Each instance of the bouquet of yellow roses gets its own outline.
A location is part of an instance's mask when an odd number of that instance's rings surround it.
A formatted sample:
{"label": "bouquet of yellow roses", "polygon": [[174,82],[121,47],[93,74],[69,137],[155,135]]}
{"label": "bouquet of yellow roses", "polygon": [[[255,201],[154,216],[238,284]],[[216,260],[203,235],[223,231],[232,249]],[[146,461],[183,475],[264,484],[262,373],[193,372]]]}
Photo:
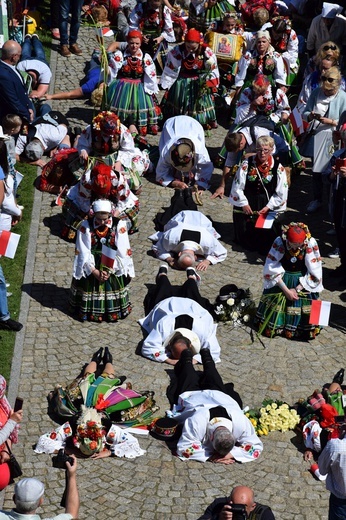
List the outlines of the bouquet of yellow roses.
{"label": "bouquet of yellow roses", "polygon": [[281,431],[283,432],[294,429],[300,421],[300,417],[295,409],[291,408],[288,404],[281,401],[277,401],[269,399],[263,400],[262,407],[258,410],[251,410],[246,413],[246,415],[253,425],[258,435],[266,435],[272,431]]}

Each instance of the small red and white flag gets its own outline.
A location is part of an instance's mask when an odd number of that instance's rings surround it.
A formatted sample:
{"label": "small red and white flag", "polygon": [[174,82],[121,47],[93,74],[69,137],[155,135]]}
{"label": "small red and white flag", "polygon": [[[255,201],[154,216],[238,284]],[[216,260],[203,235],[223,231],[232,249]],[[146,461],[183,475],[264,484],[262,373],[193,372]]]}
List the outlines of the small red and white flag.
{"label": "small red and white flag", "polygon": [[0,256],[4,256],[13,259],[15,255],[19,241],[20,235],[8,231],[2,230],[4,231],[0,231]]}
{"label": "small red and white flag", "polygon": [[117,255],[117,251],[108,247],[109,246],[102,245],[102,249],[101,264],[102,265],[109,268],[110,269],[114,269],[114,265],[116,260]]}
{"label": "small red and white flag", "polygon": [[331,306],[331,302],[324,301],[318,300],[312,300],[310,316],[309,320],[309,324],[313,324],[318,325],[327,326],[329,325],[329,321]]}
{"label": "small red and white flag", "polygon": [[113,36],[114,34],[113,30],[108,27],[97,27],[96,29],[95,27],[96,35],[99,36],[101,38],[106,36],[107,37]]}
{"label": "small red and white flag", "polygon": [[267,229],[271,229],[273,225],[275,219],[276,213],[271,211],[267,213],[259,215],[256,221],[255,227],[258,228]]}
{"label": "small red and white flag", "polygon": [[64,202],[64,199],[69,188],[66,184],[60,191],[60,192],[57,197],[55,201],[55,205],[58,206],[63,206]]}
{"label": "small red and white flag", "polygon": [[297,136],[301,135],[304,131],[304,123],[300,113],[298,109],[294,108],[289,117],[290,120],[293,128],[294,134]]}

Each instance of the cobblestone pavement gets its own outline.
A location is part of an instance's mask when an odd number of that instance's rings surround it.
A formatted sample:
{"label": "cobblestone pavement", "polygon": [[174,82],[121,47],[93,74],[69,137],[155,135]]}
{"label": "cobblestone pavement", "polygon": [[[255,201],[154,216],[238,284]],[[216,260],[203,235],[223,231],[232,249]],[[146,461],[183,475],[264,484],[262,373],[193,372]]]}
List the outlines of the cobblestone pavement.
{"label": "cobblestone pavement", "polygon": [[[115,324],[78,323],[67,314],[67,293],[70,286],[74,246],[59,239],[61,221],[59,208],[52,206],[53,195],[36,193],[26,279],[23,288],[23,303],[21,320],[26,323],[25,331],[18,334],[10,392],[13,399],[17,390],[25,399],[25,418],[16,452],[26,476],[36,476],[46,484],[45,516],[57,511],[63,490],[64,480],[61,470],[53,469],[49,455],[36,455],[31,448],[40,435],[54,426],[47,414],[46,396],[56,383],[64,384],[72,380],[99,346],[110,346],[115,359],[116,372],[127,375],[136,389],[153,389],[162,412],[169,408],[165,393],[171,369],[139,357],[135,352],[142,335],[137,320],[143,316],[143,301],[148,285],[153,283],[160,262],[149,255],[150,242],[146,239],[153,231],[153,218],[169,201],[173,191],[155,185],[152,179],[144,179],[140,215],[140,232],[131,236],[136,274],[130,286],[134,312],[125,321]],[[323,520],[327,518],[328,494],[323,483],[314,480],[302,458],[301,445],[294,432],[278,433],[263,438],[264,452],[258,461],[243,465],[226,466],[208,463],[183,462],[172,456],[165,444],[152,438],[140,439],[140,446],[148,451],[146,455],[133,461],[117,459],[80,460],[78,474],[81,497],[81,518],[153,519],[196,520],[215,497],[227,494],[234,485],[242,484],[254,487],[258,501],[269,504],[279,519]],[[328,278],[328,273],[338,265],[338,261],[327,258],[334,245],[325,233],[330,227],[326,208],[316,216],[307,216],[300,213],[310,199],[310,178],[305,174],[294,180],[291,190],[287,220],[303,219],[320,239],[321,251],[325,261],[325,290],[322,298],[333,302],[333,325],[325,329],[316,340],[309,343],[292,342],[282,339],[264,340],[264,347],[255,335],[253,343],[248,331],[221,324],[218,328],[218,335],[222,348],[222,361],[218,369],[226,381],[233,381],[245,404],[251,406],[259,405],[266,396],[293,403],[327,382],[344,363],[344,296]],[[249,286],[257,299],[260,295],[263,258],[243,252],[232,241],[231,210],[227,199],[212,201],[208,192],[204,196],[203,212],[212,218],[228,250],[228,257],[225,262],[209,269],[203,276],[202,294],[214,299],[222,285],[232,282],[241,286]],[[69,89],[77,85],[87,58],[91,54],[94,44],[92,29],[82,28],[80,42],[84,56],[65,59],[52,52],[52,68],[56,67],[55,91]],[[73,124],[85,125],[91,121],[93,110],[85,101],[55,102],[54,108],[65,112]],[[225,124],[207,138],[207,144],[213,157],[225,134]],[[181,284],[185,278],[184,272],[170,271],[169,276],[174,283]],[[5,494],[4,508],[11,508],[13,488],[9,487]],[[215,169],[212,186],[217,186],[220,171]]]}

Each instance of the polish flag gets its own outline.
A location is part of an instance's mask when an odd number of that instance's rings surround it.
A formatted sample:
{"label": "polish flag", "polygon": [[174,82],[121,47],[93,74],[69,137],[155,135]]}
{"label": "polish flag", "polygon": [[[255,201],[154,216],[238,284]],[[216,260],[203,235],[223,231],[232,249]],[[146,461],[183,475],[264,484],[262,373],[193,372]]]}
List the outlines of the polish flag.
{"label": "polish flag", "polygon": [[294,108],[289,117],[290,120],[293,128],[294,134],[297,136],[301,135],[304,131],[304,123],[300,113],[297,108]]}
{"label": "polish flag", "polygon": [[15,255],[19,241],[20,235],[4,230],[0,232],[0,255],[13,259]]}
{"label": "polish flag", "polygon": [[114,34],[113,30],[108,27],[98,27],[94,30],[96,31],[96,35],[100,37],[100,38],[113,36]]}
{"label": "polish flag", "polygon": [[110,248],[108,246],[102,245],[102,249],[101,264],[102,265],[109,268],[110,269],[114,269],[114,265],[116,260],[117,255],[117,251]]}
{"label": "polish flag", "polygon": [[318,325],[327,326],[329,325],[329,321],[331,306],[331,302],[324,301],[318,300],[312,300],[310,316],[309,320],[309,324],[313,324]]}
{"label": "polish flag", "polygon": [[271,229],[273,225],[275,219],[276,213],[271,211],[266,214],[262,214],[258,216],[255,226],[257,228],[267,229]]}

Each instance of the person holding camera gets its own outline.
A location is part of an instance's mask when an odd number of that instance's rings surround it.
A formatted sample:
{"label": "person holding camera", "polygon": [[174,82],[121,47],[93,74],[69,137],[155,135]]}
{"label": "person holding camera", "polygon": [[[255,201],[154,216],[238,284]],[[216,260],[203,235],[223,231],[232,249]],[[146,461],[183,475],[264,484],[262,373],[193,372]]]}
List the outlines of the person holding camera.
{"label": "person holding camera", "polygon": [[[36,478],[25,478],[16,483],[14,490],[14,494],[13,499],[16,507],[10,511],[0,511],[0,520],[10,519],[11,520],[20,520],[23,515],[33,520],[41,520],[41,518],[36,512],[39,507],[43,504],[44,488],[44,484]],[[73,455],[65,462],[66,474],[66,486],[63,498],[65,505],[65,513],[56,515],[48,520],[68,520],[77,519],[79,514],[79,496],[76,477],[77,467],[77,458]]]}
{"label": "person holding camera", "polygon": [[248,487],[239,485],[239,486],[234,487],[229,497],[221,497],[216,499],[208,507],[203,515],[198,520],[265,520],[276,520],[270,507],[259,503],[255,502],[254,497],[254,491]]}
{"label": "person holding camera", "polygon": [[323,189],[322,174],[327,168],[333,152],[333,139],[332,135],[338,124],[339,118],[346,109],[346,93],[340,89],[342,77],[338,67],[334,66],[325,71],[321,76],[321,87],[313,90],[308,100],[304,111],[302,115],[303,119],[309,123],[305,141],[300,147],[300,153],[306,157],[311,157],[313,162],[312,169],[312,183],[313,199],[308,205],[306,210],[308,214],[317,212],[322,205]]}

